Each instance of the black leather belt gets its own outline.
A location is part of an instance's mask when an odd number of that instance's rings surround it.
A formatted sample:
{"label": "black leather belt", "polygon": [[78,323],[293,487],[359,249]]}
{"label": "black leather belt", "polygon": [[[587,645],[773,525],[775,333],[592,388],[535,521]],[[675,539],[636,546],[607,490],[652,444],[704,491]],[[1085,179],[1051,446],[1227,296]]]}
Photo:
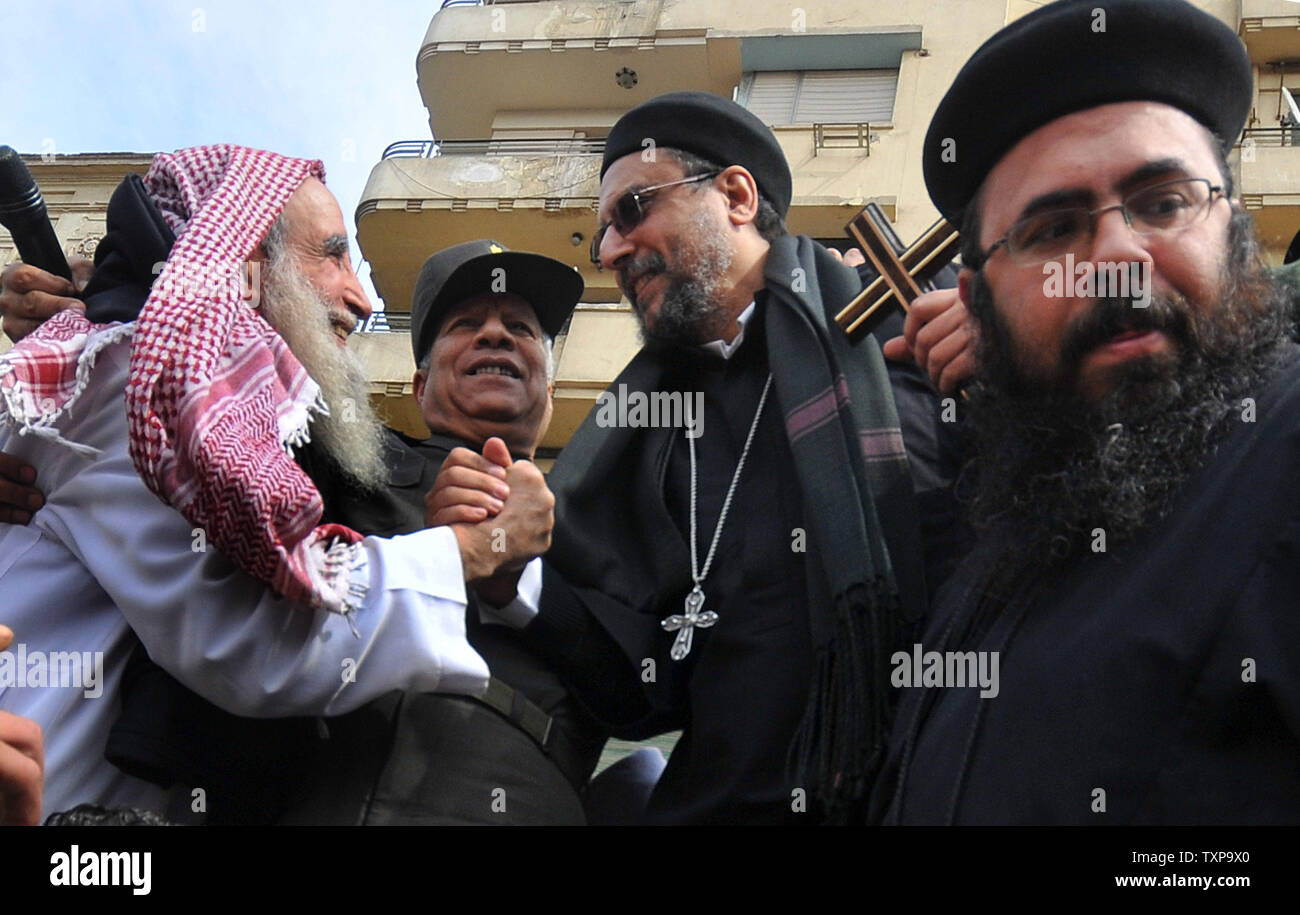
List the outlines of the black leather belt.
{"label": "black leather belt", "polygon": [[496,677],[490,677],[487,690],[478,700],[515,725],[532,739],[543,753],[556,765],[578,792],[584,791],[587,774],[582,755],[559,722],[520,692]]}

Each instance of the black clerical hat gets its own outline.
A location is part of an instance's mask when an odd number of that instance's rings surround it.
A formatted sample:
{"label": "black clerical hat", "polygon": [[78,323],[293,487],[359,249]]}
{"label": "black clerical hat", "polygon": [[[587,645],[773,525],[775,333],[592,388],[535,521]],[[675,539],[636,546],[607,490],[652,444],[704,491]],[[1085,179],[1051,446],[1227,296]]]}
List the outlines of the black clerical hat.
{"label": "black clerical hat", "polygon": [[646,141],[652,140],[655,148],[674,148],[706,158],[723,166],[741,165],[752,174],[760,190],[783,218],[787,214],[792,196],[792,177],[786,158],[772,130],[755,115],[735,102],[707,92],[683,91],[660,95],[631,109],[618,120],[608,135],[600,174],[602,178],[613,162],[630,153],[645,153],[651,148]]}
{"label": "black clerical hat", "polygon": [[446,313],[450,307],[480,293],[503,292],[518,295],[531,304],[544,331],[554,338],[583,293],[584,282],[576,269],[561,262],[538,254],[510,251],[496,241],[478,240],[449,247],[430,256],[421,268],[412,302],[412,346],[417,363],[428,353]]}
{"label": "black clerical hat", "polygon": [[986,41],[963,67],[939,105],[924,142],[924,176],[932,201],[948,220],[959,225],[963,211],[995,164],[1021,139],[1047,123],[1073,112],[1115,102],[1149,100],[1176,106],[1209,128],[1228,149],[1239,136],[1252,103],[1252,67],[1244,46],[1230,27],[1184,0],[1058,0],[1017,19]]}

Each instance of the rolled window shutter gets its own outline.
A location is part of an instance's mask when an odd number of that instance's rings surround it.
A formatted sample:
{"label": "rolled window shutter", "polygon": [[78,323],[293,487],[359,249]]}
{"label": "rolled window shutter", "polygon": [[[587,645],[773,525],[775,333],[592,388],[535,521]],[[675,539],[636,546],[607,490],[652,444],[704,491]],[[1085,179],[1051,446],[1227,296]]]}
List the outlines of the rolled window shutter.
{"label": "rolled window shutter", "polygon": [[853,71],[807,71],[803,73],[795,115],[795,123],[803,124],[848,122],[881,123],[892,123],[894,102],[897,86],[897,70],[857,70]]}
{"label": "rolled window shutter", "polygon": [[753,74],[753,80],[750,86],[747,107],[765,123],[774,126],[788,125],[794,123],[795,106],[798,92],[799,71],[764,71]]}
{"label": "rolled window shutter", "polygon": [[898,76],[897,70],[844,70],[840,71],[763,71],[752,73],[747,83],[746,106],[767,124],[774,126],[821,123],[892,123]]}

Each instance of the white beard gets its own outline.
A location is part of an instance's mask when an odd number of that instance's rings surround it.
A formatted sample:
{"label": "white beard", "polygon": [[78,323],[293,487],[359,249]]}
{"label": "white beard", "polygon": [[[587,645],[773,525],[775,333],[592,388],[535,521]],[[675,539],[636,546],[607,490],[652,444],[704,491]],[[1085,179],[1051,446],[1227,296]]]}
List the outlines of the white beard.
{"label": "white beard", "polygon": [[340,346],[330,324],[328,304],[288,256],[274,256],[266,268],[262,289],[262,313],[318,385],[330,413],[313,417],[311,433],[322,449],[352,481],[369,492],[386,486],[390,475],[384,463],[384,429],[368,397],[366,375],[360,362],[352,352]]}

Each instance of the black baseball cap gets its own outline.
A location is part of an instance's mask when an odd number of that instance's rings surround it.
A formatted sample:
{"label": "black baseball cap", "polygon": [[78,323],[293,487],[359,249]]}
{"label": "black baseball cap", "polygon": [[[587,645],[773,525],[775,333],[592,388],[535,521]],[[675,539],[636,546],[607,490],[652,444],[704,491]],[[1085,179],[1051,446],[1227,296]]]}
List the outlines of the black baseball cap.
{"label": "black baseball cap", "polygon": [[575,268],[543,255],[509,250],[494,240],[476,240],[447,248],[430,256],[421,268],[412,301],[412,347],[417,364],[428,353],[448,309],[466,299],[482,293],[498,292],[518,295],[531,304],[544,331],[553,337],[559,332],[584,291],[584,282]]}

